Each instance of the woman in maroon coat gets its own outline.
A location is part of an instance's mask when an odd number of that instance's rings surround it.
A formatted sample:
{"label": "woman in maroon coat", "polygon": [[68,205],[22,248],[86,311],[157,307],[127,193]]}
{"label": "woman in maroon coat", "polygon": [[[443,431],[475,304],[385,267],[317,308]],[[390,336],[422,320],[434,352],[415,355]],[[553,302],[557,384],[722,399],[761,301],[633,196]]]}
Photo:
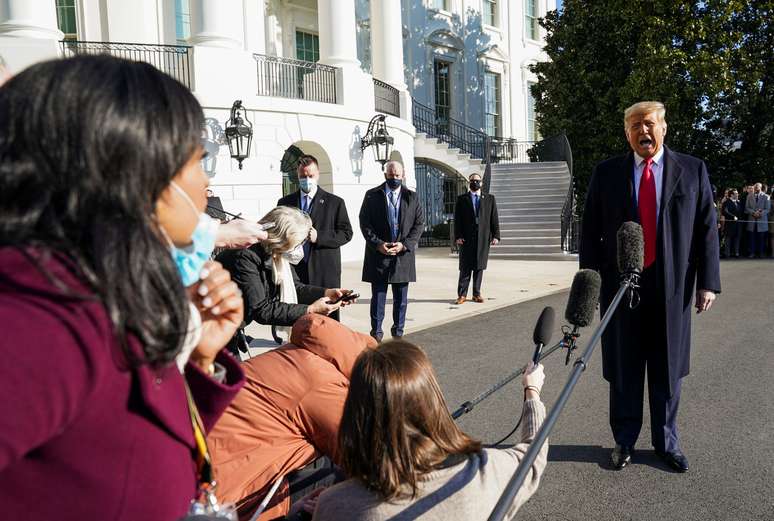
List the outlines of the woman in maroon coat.
{"label": "woman in maroon coat", "polygon": [[18,520],[78,520],[175,521],[185,514],[198,486],[194,431],[184,388],[186,381],[205,428],[210,428],[241,385],[244,377],[232,357],[219,352],[242,320],[242,299],[227,273],[215,263],[203,264],[212,227],[201,215],[205,207],[207,179],[200,167],[202,109],[187,88],[148,65],[101,56],[46,62],[27,69],[0,88],[0,322],[3,326],[0,348],[0,518]]}

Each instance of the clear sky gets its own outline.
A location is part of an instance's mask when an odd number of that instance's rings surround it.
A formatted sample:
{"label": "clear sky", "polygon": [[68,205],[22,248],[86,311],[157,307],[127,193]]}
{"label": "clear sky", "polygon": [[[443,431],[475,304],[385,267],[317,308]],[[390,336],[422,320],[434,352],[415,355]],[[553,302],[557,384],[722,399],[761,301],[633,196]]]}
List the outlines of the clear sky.
{"label": "clear sky", "polygon": [[563,2],[563,0],[557,0],[556,5],[557,3],[557,10],[561,10]]}

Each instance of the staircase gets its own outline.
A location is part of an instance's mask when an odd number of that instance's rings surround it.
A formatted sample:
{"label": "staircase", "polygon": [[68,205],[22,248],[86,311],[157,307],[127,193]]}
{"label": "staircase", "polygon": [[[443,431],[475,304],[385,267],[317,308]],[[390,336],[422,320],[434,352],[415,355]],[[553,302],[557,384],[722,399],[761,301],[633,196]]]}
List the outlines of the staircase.
{"label": "staircase", "polygon": [[544,162],[501,164],[492,164],[489,192],[496,197],[499,217],[501,238],[500,244],[491,247],[490,258],[510,258],[528,260],[577,260],[577,256],[563,252],[561,245],[561,218],[563,205],[570,185],[571,178],[567,162]]}
{"label": "staircase", "polygon": [[460,176],[467,177],[474,173],[483,174],[484,168],[483,161],[473,157],[470,153],[466,153],[457,148],[450,147],[450,144],[440,141],[435,137],[430,137],[426,134],[422,132],[418,132],[415,137],[414,142],[414,153],[415,159],[424,161],[433,164],[441,165],[442,167],[456,171]]}

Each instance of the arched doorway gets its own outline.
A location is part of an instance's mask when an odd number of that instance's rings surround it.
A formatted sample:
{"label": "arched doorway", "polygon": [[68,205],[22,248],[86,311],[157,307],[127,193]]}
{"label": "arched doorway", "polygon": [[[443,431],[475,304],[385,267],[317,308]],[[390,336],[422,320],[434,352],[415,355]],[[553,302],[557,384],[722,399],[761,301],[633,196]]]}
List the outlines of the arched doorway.
{"label": "arched doorway", "polygon": [[451,246],[451,228],[454,215],[454,209],[457,197],[466,191],[466,179],[457,172],[438,163],[430,161],[415,161],[415,171],[417,186],[417,192],[422,203],[425,217],[425,229],[420,240],[420,246]]}
{"label": "arched doorway", "polygon": [[285,151],[281,160],[280,167],[283,177],[282,187],[283,197],[298,190],[297,167],[299,158],[305,154],[313,155],[318,161],[320,173],[319,185],[327,191],[333,192],[332,164],[328,155],[322,147],[318,143],[310,141],[297,141],[289,146]]}

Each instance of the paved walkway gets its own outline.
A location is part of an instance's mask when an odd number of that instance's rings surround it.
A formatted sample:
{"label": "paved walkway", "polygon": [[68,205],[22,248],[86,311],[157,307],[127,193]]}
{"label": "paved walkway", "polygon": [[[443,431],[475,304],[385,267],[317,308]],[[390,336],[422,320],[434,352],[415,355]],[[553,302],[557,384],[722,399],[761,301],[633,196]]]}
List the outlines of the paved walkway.
{"label": "paved walkway", "polygon": [[[573,276],[577,269],[577,262],[559,261],[533,261],[490,259],[483,281],[482,294],[485,299],[484,303],[467,302],[459,306],[455,305],[458,271],[458,260],[456,256],[450,256],[448,248],[425,248],[418,251],[417,258],[417,282],[410,285],[405,334],[409,334],[457,320],[566,290],[571,284]],[[369,307],[370,303],[370,285],[361,281],[362,261],[344,263],[342,269],[342,282],[344,287],[355,290],[362,296],[357,302],[342,311],[342,321],[353,329],[367,333],[370,329]],[[247,329],[247,334],[256,339],[251,344],[251,356],[277,345],[271,339],[270,327],[252,323]],[[383,329],[388,332],[391,325],[391,298],[388,292],[388,305]]]}

